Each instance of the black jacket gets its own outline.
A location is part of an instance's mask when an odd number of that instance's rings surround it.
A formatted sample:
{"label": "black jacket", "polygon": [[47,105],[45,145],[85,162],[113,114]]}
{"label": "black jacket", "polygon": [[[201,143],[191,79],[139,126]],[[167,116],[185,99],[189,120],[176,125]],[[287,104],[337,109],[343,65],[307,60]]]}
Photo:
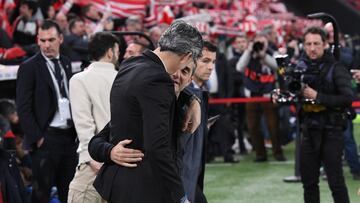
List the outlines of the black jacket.
{"label": "black jacket", "polygon": [[131,58],[123,62],[120,70],[113,84],[110,96],[111,112],[110,142],[115,145],[122,140],[131,138],[132,142],[128,148],[140,149],[146,155],[136,168],[128,168],[106,162],[100,170],[94,183],[94,186],[102,197],[106,200],[113,202],[125,202],[129,203],[148,202],[178,203],[185,195],[184,189],[176,166],[175,154],[171,147],[172,139],[173,120],[175,108],[175,96],[173,82],[164,67],[160,59],[152,51],[147,51],[141,56]]}
{"label": "black jacket", "polygon": [[325,106],[329,108],[345,108],[350,106],[354,98],[354,94],[351,85],[351,76],[348,70],[340,63],[335,61],[333,57],[329,52],[325,52],[324,56],[318,61],[313,61],[306,57],[306,56],[299,60],[306,64],[307,69],[319,69],[320,73],[310,77],[303,80],[311,87],[315,89],[318,93],[316,100],[317,103]]}
{"label": "black jacket", "polygon": [[303,112],[305,123],[308,127],[334,127],[339,126],[346,127],[347,119],[345,116],[346,110],[351,107],[352,102],[354,98],[354,93],[351,86],[351,76],[349,72],[341,63],[337,62],[329,52],[325,52],[324,56],[320,60],[316,61],[311,60],[305,56],[300,59],[298,66],[303,66],[308,69],[314,69],[320,72],[316,74],[304,76],[304,82],[317,91],[317,96],[315,100],[316,104],[326,107],[326,111],[316,112]]}
{"label": "black jacket", "polygon": [[[32,149],[38,140],[42,138],[45,131],[51,122],[58,107],[58,103],[55,88],[49,71],[47,67],[45,59],[40,52],[34,56],[22,63],[19,68],[17,75],[16,102],[18,112],[21,126],[25,135],[24,146],[27,149]],[[72,75],[72,70],[70,61],[65,56],[60,56],[60,61],[66,73],[68,81]]]}

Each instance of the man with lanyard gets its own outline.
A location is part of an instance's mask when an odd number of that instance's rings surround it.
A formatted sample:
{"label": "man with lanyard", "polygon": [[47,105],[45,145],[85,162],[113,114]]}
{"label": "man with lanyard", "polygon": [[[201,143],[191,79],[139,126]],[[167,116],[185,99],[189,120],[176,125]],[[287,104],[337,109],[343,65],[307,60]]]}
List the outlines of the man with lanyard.
{"label": "man with lanyard", "polygon": [[61,202],[67,202],[69,183],[73,179],[78,159],[76,151],[77,147],[76,137],[76,132],[71,117],[68,96],[68,81],[72,74],[72,70],[70,61],[59,53],[60,45],[63,41],[63,36],[59,27],[54,21],[46,20],[39,28],[37,37],[40,52],[33,57],[21,64],[18,71],[16,100],[20,122],[25,135],[24,146],[31,151],[33,179],[32,184],[33,188],[31,201],[41,203],[49,201],[51,187],[56,186],[58,191],[59,198]]}

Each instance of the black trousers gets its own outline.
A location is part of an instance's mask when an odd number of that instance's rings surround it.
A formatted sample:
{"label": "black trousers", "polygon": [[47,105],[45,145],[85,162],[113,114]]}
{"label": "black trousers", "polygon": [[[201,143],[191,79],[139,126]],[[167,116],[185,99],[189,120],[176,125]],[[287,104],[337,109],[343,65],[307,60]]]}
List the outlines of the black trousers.
{"label": "black trousers", "polygon": [[308,129],[303,126],[303,133],[301,141],[300,156],[300,167],[301,175],[304,191],[304,197],[305,203],[320,203],[319,188],[318,184],[320,172],[319,172],[322,162],[324,165],[325,171],[327,175],[329,186],[335,203],[349,203],[349,198],[343,174],[341,158],[342,156],[344,146],[343,139],[343,132],[341,128],[323,129]]}
{"label": "black trousers", "polygon": [[76,132],[74,128],[65,130],[49,128],[45,133],[43,144],[37,149],[31,152],[33,177],[32,182],[33,189],[31,199],[32,203],[45,203],[49,202],[51,187],[56,186],[57,188],[59,199],[62,203],[66,203],[69,189],[69,185],[74,176],[78,160],[78,156],[76,152],[77,146],[76,141]]}
{"label": "black trousers", "polygon": [[207,203],[207,200],[204,194],[202,189],[197,185],[196,189],[195,200],[194,202],[197,203]]}

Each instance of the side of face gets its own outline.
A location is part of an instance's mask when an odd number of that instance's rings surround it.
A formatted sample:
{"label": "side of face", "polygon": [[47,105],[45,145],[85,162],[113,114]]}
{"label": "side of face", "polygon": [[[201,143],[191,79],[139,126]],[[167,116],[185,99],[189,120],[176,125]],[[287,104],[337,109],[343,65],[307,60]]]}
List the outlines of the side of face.
{"label": "side of face", "polygon": [[326,43],[324,42],[319,34],[315,34],[309,33],[305,35],[304,46],[306,54],[311,60],[316,60],[321,58],[324,54],[326,47]]}
{"label": "side of face", "polygon": [[125,56],[124,54],[124,59],[130,58],[132,56],[138,56],[143,52],[141,51],[142,49],[141,45],[134,43],[130,43],[128,47],[126,49]]}
{"label": "side of face", "polygon": [[56,23],[59,25],[62,30],[65,30],[68,26],[68,21],[66,16],[60,12],[60,13],[57,14],[55,18]]}
{"label": "side of face", "polygon": [[190,65],[193,61],[192,55],[191,53],[185,54],[181,54],[181,55],[174,53],[171,54],[166,57],[165,56],[166,63],[166,67],[167,73],[171,75],[175,73],[180,70],[181,70]]}
{"label": "side of face", "polygon": [[86,24],[82,21],[76,21],[74,26],[72,30],[73,34],[77,35],[78,36],[82,36],[86,34],[85,25]]}
{"label": "side of face", "polygon": [[246,49],[248,45],[248,41],[247,40],[245,37],[236,37],[236,38],[233,43],[233,46],[236,51],[240,53],[244,52]]}
{"label": "side of face", "polygon": [[203,49],[202,53],[202,57],[197,61],[197,66],[196,70],[194,74],[194,77],[201,81],[205,81],[209,80],[212,71],[215,67],[216,56],[216,52],[212,52],[206,49]]}
{"label": "side of face", "polygon": [[195,66],[194,62],[193,62],[189,64],[189,65],[182,69],[177,71],[173,74],[171,76],[172,80],[174,81],[175,93],[178,95],[184,88],[190,84],[191,80],[192,73],[195,67]]}
{"label": "side of face", "polygon": [[158,42],[160,38],[162,33],[160,29],[156,29],[158,30],[154,30],[154,31],[150,33],[150,37],[154,42]]}
{"label": "side of face", "polygon": [[37,39],[38,40],[37,42],[39,46],[41,51],[46,57],[51,58],[55,57],[59,55],[60,47],[61,43],[63,42],[63,38],[62,34],[58,33],[56,29],[57,28],[52,27],[46,30],[39,29]]}
{"label": "side of face", "polygon": [[23,4],[21,6],[20,4],[19,12],[21,16],[27,17],[31,17],[32,15],[32,10],[27,6],[29,5]]}
{"label": "side of face", "polygon": [[116,66],[118,63],[120,53],[119,46],[116,42],[113,49],[111,49],[111,62]]}

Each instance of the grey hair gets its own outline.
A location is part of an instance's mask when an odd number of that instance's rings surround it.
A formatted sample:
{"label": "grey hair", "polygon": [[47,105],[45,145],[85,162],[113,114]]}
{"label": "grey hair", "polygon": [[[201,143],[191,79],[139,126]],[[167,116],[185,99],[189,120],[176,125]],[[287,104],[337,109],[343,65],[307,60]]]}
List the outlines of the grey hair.
{"label": "grey hair", "polygon": [[158,43],[161,51],[171,51],[179,55],[191,53],[193,59],[196,65],[197,59],[201,57],[202,50],[203,46],[203,42],[202,37],[199,31],[194,27],[181,20],[177,20],[170,25],[165,31],[160,38]]}

